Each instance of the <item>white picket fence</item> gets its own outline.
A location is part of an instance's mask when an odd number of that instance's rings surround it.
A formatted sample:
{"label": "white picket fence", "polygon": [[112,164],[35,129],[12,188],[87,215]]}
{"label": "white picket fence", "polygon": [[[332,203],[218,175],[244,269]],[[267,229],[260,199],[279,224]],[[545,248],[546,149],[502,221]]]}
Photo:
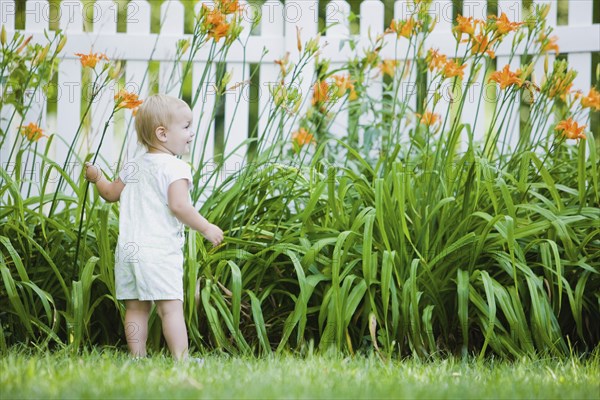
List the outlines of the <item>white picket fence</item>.
{"label": "white picket fence", "polygon": [[[148,94],[148,78],[144,79],[150,60],[160,62],[159,91],[177,94],[180,90],[177,85],[167,88],[165,75],[172,70],[177,41],[188,36],[184,31],[184,5],[178,0],[166,1],[161,6],[161,33],[151,33],[150,4],[144,0],[131,0],[124,9],[111,0],[100,0],[83,5],[79,0],[62,0],[55,14],[59,16],[59,25],[68,38],[59,67],[57,111],[51,133],[55,132],[63,138],[65,143],[70,143],[77,129],[83,102],[81,86],[82,67],[74,53],[104,52],[112,59],[126,60],[127,89],[138,92],[142,99]],[[295,27],[300,26],[303,42],[318,35],[318,0],[276,1],[268,0],[261,7],[250,5],[246,6],[242,42],[247,42],[246,47],[236,43],[229,53],[226,69],[233,72],[231,85],[249,80],[249,64],[261,62],[263,51],[269,52],[260,65],[259,132],[263,132],[267,122],[265,109],[271,107],[268,85],[276,80],[279,68],[274,62],[288,52],[293,60],[298,57]],[[587,92],[591,86],[592,52],[600,51],[600,25],[592,23],[593,0],[569,0],[568,25],[558,26],[556,0],[534,0],[535,4],[546,3],[551,5],[548,21],[555,29],[561,53],[567,53],[569,64],[579,72],[573,87]],[[244,162],[245,146],[238,148],[248,137],[249,96],[245,95],[246,85],[228,93],[225,100],[224,132],[230,132],[226,140],[225,154],[237,150],[233,168]],[[335,0],[328,3],[326,15],[327,25],[336,22],[320,40],[324,46],[321,57],[329,59],[334,67],[347,61],[353,54],[346,41],[350,33],[348,21],[350,6],[345,0]],[[454,53],[455,40],[451,34],[453,7],[451,0],[434,0],[431,10],[439,21],[429,40],[428,47],[439,48],[441,53],[450,55]],[[359,49],[365,48],[369,38],[384,32],[384,4],[378,0],[366,0],[361,3],[360,18]],[[46,43],[44,31],[49,29],[50,5],[47,0],[27,0],[24,35],[33,35],[33,42]],[[92,106],[92,131],[88,133],[87,147],[79,150],[83,153],[95,150],[106,118],[112,107],[114,91],[106,90]],[[115,132],[111,125],[101,152],[109,164],[116,160],[124,138],[135,138],[132,125],[126,123],[131,132]],[[48,126],[45,96],[37,94],[23,123],[36,122],[43,127]],[[15,30],[16,7],[14,0],[0,0],[0,23],[7,29],[9,40]],[[499,0],[498,13],[505,12],[511,21],[522,21],[526,14],[520,0]],[[201,115],[201,101],[193,110],[200,132],[209,131],[208,160],[214,150],[214,128],[207,114]],[[486,0],[464,0],[463,10],[456,10],[462,15],[484,18],[488,15]],[[208,61],[206,51],[198,54],[192,69],[192,78],[195,86]],[[397,20],[406,18],[413,9],[412,0],[395,1],[394,16]],[[347,132],[348,112],[340,110],[332,127],[334,133],[341,136]],[[387,44],[380,53],[384,59],[394,58],[394,54],[405,54],[405,40],[396,50],[394,44]],[[506,40],[497,53],[498,67],[509,62],[510,40]],[[302,78],[301,89],[304,94],[309,93],[313,80],[314,69],[307,68]],[[93,7],[92,32],[84,31],[83,14],[88,7]],[[52,155],[59,162],[65,157],[67,146],[56,140]],[[126,33],[117,32],[117,12],[128,12]],[[382,96],[382,79],[374,78],[368,89],[371,96]],[[249,26],[258,13],[262,13],[259,35],[251,34]],[[2,149],[3,163],[12,140],[18,140],[16,129],[7,129],[12,138]],[[465,111],[466,122],[474,122],[476,106],[466,106]],[[513,143],[519,133],[518,112],[512,120]],[[483,88],[483,80],[466,101],[477,101]],[[475,132],[477,138],[482,138],[485,121],[477,121]],[[209,95],[204,98],[204,108],[211,110],[216,97]],[[373,119],[373,115],[365,114],[360,121],[366,125]],[[542,63],[536,67],[537,76],[542,76],[543,68]],[[5,107],[2,112],[4,119],[9,110]],[[198,2],[196,11],[204,2]]]}

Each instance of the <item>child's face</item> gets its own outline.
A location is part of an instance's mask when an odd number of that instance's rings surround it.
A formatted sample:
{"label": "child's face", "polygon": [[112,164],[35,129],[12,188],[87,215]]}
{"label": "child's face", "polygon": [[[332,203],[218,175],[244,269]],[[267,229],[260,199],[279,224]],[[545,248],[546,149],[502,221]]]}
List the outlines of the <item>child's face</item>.
{"label": "child's face", "polygon": [[194,136],[191,126],[193,117],[191,109],[186,105],[182,104],[176,106],[174,109],[171,122],[166,128],[166,140],[163,145],[174,154],[178,156],[190,153],[190,151]]}

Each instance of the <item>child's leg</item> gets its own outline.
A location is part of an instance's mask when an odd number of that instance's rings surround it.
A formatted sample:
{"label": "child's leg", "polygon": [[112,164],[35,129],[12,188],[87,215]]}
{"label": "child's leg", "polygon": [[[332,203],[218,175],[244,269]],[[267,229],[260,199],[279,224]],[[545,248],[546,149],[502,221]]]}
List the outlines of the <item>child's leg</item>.
{"label": "child's leg", "polygon": [[163,334],[166,340],[171,353],[175,360],[180,360],[187,357],[188,351],[188,338],[183,311],[183,302],[179,300],[161,300],[155,302],[157,306],[157,311],[162,321],[162,326]]}
{"label": "child's leg", "polygon": [[125,318],[125,330],[128,346],[131,354],[136,357],[146,357],[146,345],[148,334],[148,321],[152,303],[149,301],[129,300],[125,300],[126,311]]}

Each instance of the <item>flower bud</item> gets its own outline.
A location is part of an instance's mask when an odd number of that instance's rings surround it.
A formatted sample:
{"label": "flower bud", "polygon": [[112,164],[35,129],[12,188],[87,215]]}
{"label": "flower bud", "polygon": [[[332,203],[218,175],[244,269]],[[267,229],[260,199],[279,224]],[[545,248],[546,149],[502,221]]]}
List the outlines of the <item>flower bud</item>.
{"label": "flower bud", "polygon": [[48,53],[50,45],[48,44],[40,50],[36,52],[36,54],[32,62],[33,64],[37,65],[41,64],[46,57]]}
{"label": "flower bud", "polygon": [[182,39],[178,41],[178,47],[182,55],[186,53],[190,46],[190,40],[188,39]]}
{"label": "flower bud", "polygon": [[525,80],[526,79],[531,75],[534,69],[534,63],[530,63],[526,69],[522,72],[520,78]]}
{"label": "flower bud", "polygon": [[320,35],[317,35],[317,37],[309,40],[306,44],[306,51],[310,53],[314,53],[319,49],[320,41]]}
{"label": "flower bud", "polygon": [[225,89],[231,80],[232,78],[232,73],[230,72],[226,72],[223,77],[221,83],[221,88],[224,89]]}
{"label": "flower bud", "polygon": [[122,66],[121,62],[117,62],[113,64],[109,70],[108,74],[110,78],[114,80],[119,78],[118,77],[120,76],[121,72]]}
{"label": "flower bud", "polygon": [[66,36],[62,36],[57,46],[56,51],[57,54],[61,52],[63,49],[67,41],[67,37]]}
{"label": "flower bud", "polygon": [[302,99],[301,96],[298,96],[296,99],[295,103],[294,101],[293,113],[298,113],[299,110],[302,103]]}
{"label": "flower bud", "polygon": [[281,85],[279,85],[271,88],[271,95],[272,93],[273,100],[276,106],[280,106],[283,102],[287,96],[287,92],[285,87]]}
{"label": "flower bud", "polygon": [[294,88],[290,89],[287,95],[287,99],[288,101],[292,101],[296,100],[299,94],[298,90],[296,87],[292,87]]}
{"label": "flower bud", "polygon": [[546,19],[547,16],[550,10],[550,4],[547,4],[541,7],[541,11],[540,15],[541,19]]}
{"label": "flower bud", "polygon": [[296,26],[297,40],[297,47],[299,52],[301,53],[302,51],[301,32],[301,28],[298,26]]}
{"label": "flower bud", "polygon": [[6,30],[4,25],[2,25],[2,28],[0,34],[0,42],[3,47],[6,43],[7,39],[7,35]]}
{"label": "flower bud", "polygon": [[33,36],[30,36],[25,39],[25,40],[19,47],[16,51],[16,54],[19,54],[28,44],[31,40]]}

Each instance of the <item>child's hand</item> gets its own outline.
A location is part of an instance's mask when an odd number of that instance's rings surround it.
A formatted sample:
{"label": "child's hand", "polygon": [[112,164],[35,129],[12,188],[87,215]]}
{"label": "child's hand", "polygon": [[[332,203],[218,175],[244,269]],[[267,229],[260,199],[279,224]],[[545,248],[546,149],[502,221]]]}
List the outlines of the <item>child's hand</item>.
{"label": "child's hand", "polygon": [[90,182],[95,183],[99,181],[102,177],[102,172],[100,168],[93,164],[89,162],[85,162],[85,173],[84,175],[86,180]]}
{"label": "child's hand", "polygon": [[209,224],[207,228],[202,232],[203,236],[215,246],[219,245],[223,240],[224,236],[223,231],[217,226],[213,224]]}

